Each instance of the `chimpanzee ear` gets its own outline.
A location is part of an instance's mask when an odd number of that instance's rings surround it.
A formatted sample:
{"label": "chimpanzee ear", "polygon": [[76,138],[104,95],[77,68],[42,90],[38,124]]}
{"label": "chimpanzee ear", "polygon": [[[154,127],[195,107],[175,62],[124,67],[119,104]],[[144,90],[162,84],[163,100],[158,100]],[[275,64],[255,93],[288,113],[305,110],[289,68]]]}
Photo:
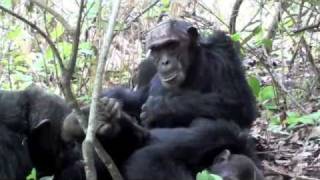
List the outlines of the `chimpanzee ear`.
{"label": "chimpanzee ear", "polygon": [[214,160],[214,163],[220,163],[226,161],[228,161],[231,155],[231,152],[227,149],[226,149],[223,151],[218,155],[216,157]]}
{"label": "chimpanzee ear", "polygon": [[187,31],[192,42],[193,40],[193,42],[197,41],[199,34],[197,28],[191,26],[191,27],[188,28]]}

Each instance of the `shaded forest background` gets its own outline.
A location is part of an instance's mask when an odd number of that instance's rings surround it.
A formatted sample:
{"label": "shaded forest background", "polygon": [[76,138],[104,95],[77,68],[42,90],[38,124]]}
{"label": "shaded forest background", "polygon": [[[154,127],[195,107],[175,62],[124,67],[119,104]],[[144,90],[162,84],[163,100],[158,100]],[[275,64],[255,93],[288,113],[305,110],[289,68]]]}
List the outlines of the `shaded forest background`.
{"label": "shaded forest background", "polygon": [[[214,29],[221,29],[228,32],[239,48],[247,74],[248,81],[256,97],[260,113],[260,117],[251,131],[258,141],[260,155],[264,160],[263,164],[270,176],[303,179],[320,179],[320,125],[320,0],[314,0],[219,0],[191,0],[183,1],[163,0],[147,1],[130,0],[122,1],[115,29],[115,33],[107,61],[107,71],[103,84],[105,88],[118,85],[132,86],[132,77],[139,62],[144,58],[146,53],[144,47],[145,33],[161,19],[169,17],[179,17],[193,23],[205,35],[209,33]],[[54,51],[48,42],[32,27],[0,10],[0,89],[13,90],[22,89],[33,83],[40,85],[57,94],[61,94],[59,86],[62,72],[58,64],[59,58],[66,64],[72,56],[72,38],[76,32],[76,27],[79,5],[77,1],[63,0],[1,0],[0,5],[25,18],[41,29],[51,39],[61,56],[57,58]],[[80,103],[88,103],[91,98],[93,84],[102,36],[105,25],[108,21],[111,3],[103,0],[98,1],[88,0],[86,4],[81,29],[78,58],[72,81],[72,89]]]}

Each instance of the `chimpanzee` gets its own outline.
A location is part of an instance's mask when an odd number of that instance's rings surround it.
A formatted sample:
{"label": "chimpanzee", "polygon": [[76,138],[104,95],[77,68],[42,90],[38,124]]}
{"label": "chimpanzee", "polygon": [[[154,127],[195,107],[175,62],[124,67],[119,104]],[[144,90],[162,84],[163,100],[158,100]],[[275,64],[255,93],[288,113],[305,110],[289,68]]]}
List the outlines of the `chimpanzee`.
{"label": "chimpanzee", "polygon": [[132,78],[132,82],[133,90],[138,90],[146,86],[148,86],[151,81],[153,77],[157,72],[156,66],[150,58],[145,58],[147,59],[142,60],[137,68],[136,72],[135,73]]}
{"label": "chimpanzee", "polygon": [[209,169],[211,173],[218,174],[225,180],[244,180],[248,179],[257,180],[261,180],[265,179],[260,169],[256,166],[255,162],[247,156],[240,154],[231,154],[231,152],[230,151],[226,149],[217,156],[212,164]]}
{"label": "chimpanzee", "polygon": [[21,134],[15,132],[10,129],[6,126],[4,124],[0,123],[0,179],[7,179],[24,180],[26,176],[30,171],[32,167],[32,164],[29,155],[28,149],[25,143],[24,142],[24,136]]}
{"label": "chimpanzee", "polygon": [[[63,159],[70,155],[64,154],[64,151],[67,151],[70,145],[66,144],[61,141],[60,134],[61,126],[65,116],[69,114],[71,110],[63,99],[58,96],[49,94],[40,88],[33,86],[31,86],[21,91],[0,91],[0,134],[1,132],[0,141],[0,178],[17,179],[25,179],[25,177],[32,167],[36,168],[39,177],[47,175],[51,175],[55,173],[57,167],[60,167]],[[6,176],[6,173],[12,174],[15,176]]]}
{"label": "chimpanzee", "polygon": [[148,85],[134,92],[126,89],[117,88],[105,92],[101,95],[118,99],[125,111],[139,119],[141,123],[149,127],[171,127],[188,126],[195,118],[200,117],[212,119],[222,119],[234,121],[243,128],[249,128],[256,116],[255,105],[254,98],[246,81],[239,57],[234,48],[230,37],[220,31],[215,31],[212,36],[206,38],[199,35],[197,29],[187,22],[180,20],[168,20],[159,24],[148,33],[146,42],[146,46],[151,52],[149,57],[154,63],[157,69],[157,72]]}
{"label": "chimpanzee", "polygon": [[[169,179],[182,180],[195,179],[196,173],[206,168],[226,178],[231,177],[239,180],[256,180],[248,174],[247,179],[243,179],[241,176],[249,170],[251,174],[256,174],[260,173],[258,166],[259,164],[256,158],[253,144],[245,131],[244,131],[235,123],[223,120],[218,120],[214,121],[203,118],[198,118],[193,121],[189,127],[169,128],[159,128],[147,129],[140,126],[131,120],[129,116],[123,115],[118,119],[118,112],[112,110],[115,102],[111,101],[107,98],[102,98],[100,105],[105,106],[97,112],[111,112],[106,119],[104,113],[99,120],[99,126],[97,130],[97,137],[114,160],[116,164],[125,177],[125,180],[148,180],[152,179],[156,180]],[[75,133],[75,129],[80,129],[75,113],[71,113],[64,121],[62,133],[62,138],[66,141],[78,140],[84,137],[83,134]],[[229,158],[228,161],[220,161],[214,160],[227,149],[232,153],[232,157],[236,154],[248,160],[244,163],[240,162],[236,163],[234,160]],[[55,176],[67,179],[74,170],[73,165],[69,173],[68,168]],[[85,108],[83,112],[88,112],[88,107]],[[109,177],[100,177],[107,180]],[[98,170],[98,176],[102,172]],[[248,161],[253,163],[246,163]]]}

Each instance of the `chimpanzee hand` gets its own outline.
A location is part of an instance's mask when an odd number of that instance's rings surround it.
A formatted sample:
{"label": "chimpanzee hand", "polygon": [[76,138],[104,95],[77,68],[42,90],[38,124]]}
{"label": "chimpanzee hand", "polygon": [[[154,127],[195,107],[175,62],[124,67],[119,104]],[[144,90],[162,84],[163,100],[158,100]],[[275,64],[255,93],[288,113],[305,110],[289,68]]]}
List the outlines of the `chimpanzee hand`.
{"label": "chimpanzee hand", "polygon": [[153,123],[158,120],[161,120],[164,116],[169,114],[170,112],[168,108],[165,104],[165,97],[161,96],[150,96],[141,108],[140,120],[141,120],[142,125],[148,127]]}
{"label": "chimpanzee hand", "polygon": [[[116,100],[111,98],[103,98],[98,101],[97,111],[96,122],[96,129],[98,134],[104,134],[116,131],[117,129],[117,125],[116,120],[120,117],[121,111],[121,107],[120,103]],[[80,125],[78,121],[78,117],[76,113],[72,112],[67,116],[63,122],[62,132],[61,137],[62,135],[63,140],[68,141],[66,142],[73,140],[81,140],[84,138],[84,134]],[[88,118],[90,110],[90,106],[86,106],[81,108],[81,109]]]}
{"label": "chimpanzee hand", "polygon": [[122,105],[116,99],[112,98],[104,97],[105,98],[101,98],[98,102],[97,115],[97,133],[104,133],[108,130],[109,130],[111,126],[114,126],[113,129],[116,128],[116,120],[120,118],[122,109]]}

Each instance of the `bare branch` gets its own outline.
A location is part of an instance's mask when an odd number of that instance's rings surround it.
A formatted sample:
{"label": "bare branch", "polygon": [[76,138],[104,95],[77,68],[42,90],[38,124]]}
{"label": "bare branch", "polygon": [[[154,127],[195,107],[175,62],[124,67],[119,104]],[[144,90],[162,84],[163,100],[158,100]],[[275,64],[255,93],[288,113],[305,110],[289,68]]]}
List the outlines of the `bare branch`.
{"label": "bare branch", "polygon": [[292,32],[296,34],[297,33],[298,33],[309,30],[316,29],[320,29],[320,19],[316,24],[310,25],[297,29]]}
{"label": "bare branch", "polygon": [[[283,13],[287,8],[289,5],[287,1],[281,0],[278,2],[273,2],[275,3],[274,7],[275,5],[274,13],[272,17],[272,21],[271,22],[267,28],[267,32],[265,36],[264,35],[264,39],[271,39],[271,40],[275,37],[277,29],[278,29],[278,25],[281,20],[281,17]],[[269,54],[271,52],[272,48],[273,47],[268,47],[266,44],[264,47],[267,53]]]}
{"label": "bare branch", "polygon": [[237,0],[234,5],[232,11],[230,18],[229,26],[229,30],[230,34],[232,34],[236,33],[236,20],[239,13],[239,10],[243,1],[244,0]]}
{"label": "bare branch", "polygon": [[41,35],[46,41],[48,43],[54,54],[57,58],[61,69],[63,72],[65,69],[62,59],[59,52],[54,43],[46,33],[42,30],[35,24],[31,22],[25,18],[6,8],[0,5],[0,9],[4,12],[10,14],[12,16],[13,16],[18,19],[27,24],[33,29]]}
{"label": "bare branch", "polygon": [[60,15],[57,11],[43,3],[42,1],[38,0],[31,0],[31,2],[35,4],[41,8],[48,12],[56,18],[58,22],[59,21],[62,24],[67,31],[68,33],[73,34],[75,32],[75,28],[70,25],[65,19],[62,15]]}
{"label": "bare branch", "polygon": [[216,18],[217,18],[218,22],[219,21],[228,28],[229,28],[228,24],[226,23],[218,16],[211,10],[203,4],[200,2],[197,3],[201,6],[199,7],[201,7],[205,10],[209,12],[211,14]]}
{"label": "bare branch", "polygon": [[140,12],[134,17],[131,19],[127,18],[129,19],[128,22],[124,23],[128,25],[121,30],[122,31],[128,30],[134,21],[135,21],[148,11],[157,4],[160,0],[156,0],[153,2],[148,6]]}
{"label": "bare branch", "polygon": [[[120,0],[115,0],[117,1],[113,1],[112,11],[109,20],[108,28],[106,33],[104,36],[101,48],[102,52],[99,55],[97,68],[97,72],[95,77],[94,86],[91,105],[90,108],[90,112],[86,137],[83,143],[83,151],[85,164],[87,165],[86,168],[92,170],[91,172],[86,170],[86,178],[89,180],[96,180],[96,174],[94,164],[92,161],[93,154],[92,153],[93,146],[92,146],[95,141],[96,125],[96,120],[95,122],[97,112],[97,108],[100,92],[101,92],[103,75],[104,75],[105,68],[107,57],[113,37],[113,31],[118,12],[120,5]],[[109,164],[108,168],[110,173],[115,180],[123,180],[119,172],[114,166]]]}

